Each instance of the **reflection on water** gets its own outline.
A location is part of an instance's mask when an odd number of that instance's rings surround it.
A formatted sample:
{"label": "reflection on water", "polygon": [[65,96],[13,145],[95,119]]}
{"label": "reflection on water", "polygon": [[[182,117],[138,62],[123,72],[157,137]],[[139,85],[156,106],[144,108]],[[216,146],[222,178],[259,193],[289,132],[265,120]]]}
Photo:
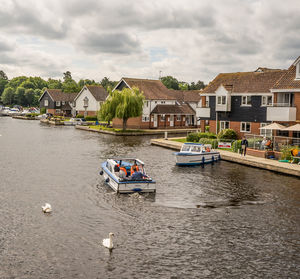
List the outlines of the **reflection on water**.
{"label": "reflection on water", "polygon": [[[0,118],[0,227],[0,278],[216,278],[299,278],[297,253],[299,237],[299,202],[300,198],[299,179],[221,161],[204,167],[176,167],[173,151],[149,145],[149,137],[116,137],[80,131],[70,127],[52,127],[33,121],[25,121],[8,118]],[[99,177],[100,163],[108,157],[116,156],[137,157],[145,162],[147,171],[157,182],[157,193],[140,195],[117,195]],[[115,232],[115,249],[111,254],[102,245],[102,239],[107,237],[109,232]],[[45,201],[52,205],[53,211],[48,217],[40,210]]]}

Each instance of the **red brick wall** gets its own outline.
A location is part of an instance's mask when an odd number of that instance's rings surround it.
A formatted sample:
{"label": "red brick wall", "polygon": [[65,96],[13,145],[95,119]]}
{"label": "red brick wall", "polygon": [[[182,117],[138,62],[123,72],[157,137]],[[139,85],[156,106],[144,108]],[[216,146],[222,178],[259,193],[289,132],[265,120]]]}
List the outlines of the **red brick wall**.
{"label": "red brick wall", "polygon": [[200,124],[201,132],[205,132],[205,120],[200,120]]}
{"label": "red brick wall", "polygon": [[206,105],[206,97],[205,96],[201,96],[202,103],[202,107],[205,107]]}
{"label": "red brick wall", "polygon": [[209,120],[209,132],[214,133],[216,133],[216,121],[214,120]]}

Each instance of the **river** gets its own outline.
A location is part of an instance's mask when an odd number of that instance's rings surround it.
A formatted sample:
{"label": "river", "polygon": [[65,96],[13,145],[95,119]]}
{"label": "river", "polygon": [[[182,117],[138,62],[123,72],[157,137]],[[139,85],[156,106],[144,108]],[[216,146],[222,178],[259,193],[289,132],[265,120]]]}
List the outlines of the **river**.
{"label": "river", "polygon": [[[58,127],[43,125],[36,121],[26,121],[0,116],[0,278],[197,278],[299,278],[299,235],[300,179],[223,161],[203,167],[177,167],[171,150],[150,145],[150,137],[117,137],[77,130],[73,127]],[[125,156],[136,157],[145,162],[147,172],[158,182],[156,195],[117,195],[105,184],[99,174],[101,162],[110,156]],[[115,233],[114,243],[116,247],[112,253],[102,246],[102,239],[107,238],[110,231]],[[41,206],[48,201],[54,210],[51,214],[43,214]]]}

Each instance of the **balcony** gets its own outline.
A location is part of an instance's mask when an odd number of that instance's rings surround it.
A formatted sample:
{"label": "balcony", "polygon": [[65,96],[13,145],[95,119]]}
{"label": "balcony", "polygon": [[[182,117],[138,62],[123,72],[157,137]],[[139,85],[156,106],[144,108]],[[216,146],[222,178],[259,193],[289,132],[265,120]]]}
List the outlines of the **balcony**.
{"label": "balcony", "polygon": [[267,121],[296,121],[296,107],[293,107],[288,104],[282,103],[276,103],[278,104],[273,104],[273,106],[271,107],[267,107]]}
{"label": "balcony", "polygon": [[210,108],[208,107],[197,107],[196,110],[196,117],[205,118],[210,118]]}

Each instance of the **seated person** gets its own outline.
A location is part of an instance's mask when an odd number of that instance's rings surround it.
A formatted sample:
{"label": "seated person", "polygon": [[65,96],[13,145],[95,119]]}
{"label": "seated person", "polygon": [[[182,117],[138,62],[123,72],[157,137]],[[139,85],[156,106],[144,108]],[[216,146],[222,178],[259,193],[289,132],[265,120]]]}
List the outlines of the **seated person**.
{"label": "seated person", "polygon": [[125,168],[121,165],[121,167],[118,163],[115,167],[115,172],[119,172],[119,177],[124,179],[125,177],[126,179],[127,173],[127,172]]}
{"label": "seated person", "polygon": [[270,139],[268,139],[265,145],[265,148],[268,149],[272,149],[272,143]]}
{"label": "seated person", "polygon": [[133,180],[141,180],[145,178],[146,177],[142,172],[138,171],[136,167],[133,167],[133,169],[134,173],[131,175],[130,179]]}

